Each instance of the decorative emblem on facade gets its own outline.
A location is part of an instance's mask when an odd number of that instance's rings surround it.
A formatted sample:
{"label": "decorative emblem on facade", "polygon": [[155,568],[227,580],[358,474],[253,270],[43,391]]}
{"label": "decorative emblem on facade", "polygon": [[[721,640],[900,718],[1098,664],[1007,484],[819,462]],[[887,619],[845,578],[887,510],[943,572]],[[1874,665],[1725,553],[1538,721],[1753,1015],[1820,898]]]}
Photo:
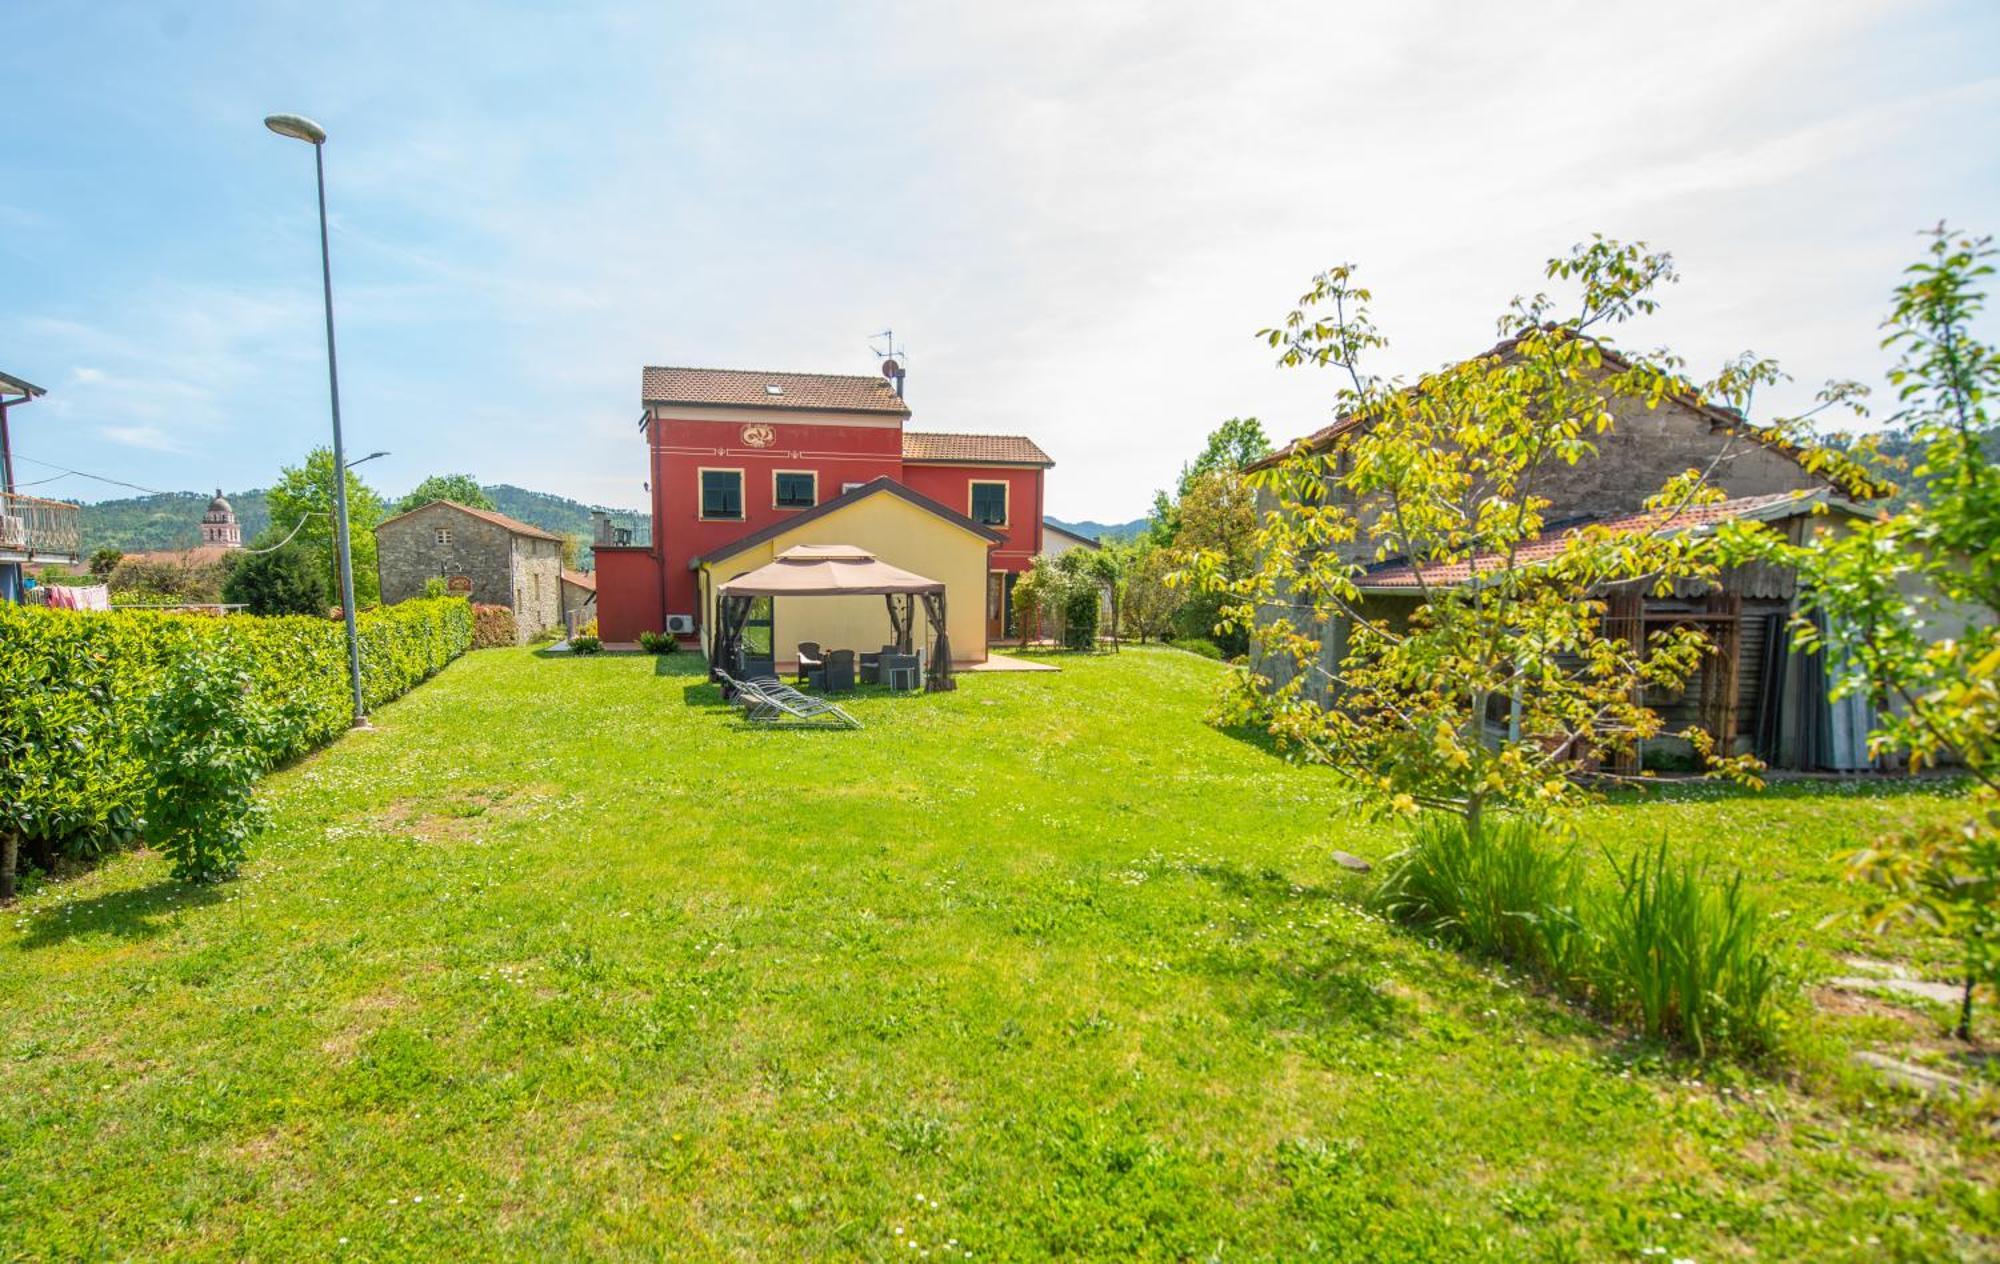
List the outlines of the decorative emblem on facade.
{"label": "decorative emblem on facade", "polygon": [[447,591],[452,594],[470,594],[473,587],[471,577],[462,575],[447,577]]}
{"label": "decorative emblem on facade", "polygon": [[749,447],[758,448],[770,447],[775,441],[775,431],[771,426],[763,424],[750,424],[744,426],[740,433],[741,441]]}

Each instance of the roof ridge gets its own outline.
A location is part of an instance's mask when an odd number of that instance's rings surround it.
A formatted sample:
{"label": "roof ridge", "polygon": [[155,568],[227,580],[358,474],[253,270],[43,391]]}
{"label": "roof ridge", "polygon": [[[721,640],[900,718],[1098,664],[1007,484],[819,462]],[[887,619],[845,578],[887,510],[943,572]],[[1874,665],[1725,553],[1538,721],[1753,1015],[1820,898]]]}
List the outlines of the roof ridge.
{"label": "roof ridge", "polygon": [[723,373],[762,377],[779,376],[840,378],[882,383],[885,388],[889,388],[889,382],[877,374],[852,374],[813,370],[783,369],[738,369],[696,365],[644,364],[641,370],[701,372],[708,373]]}

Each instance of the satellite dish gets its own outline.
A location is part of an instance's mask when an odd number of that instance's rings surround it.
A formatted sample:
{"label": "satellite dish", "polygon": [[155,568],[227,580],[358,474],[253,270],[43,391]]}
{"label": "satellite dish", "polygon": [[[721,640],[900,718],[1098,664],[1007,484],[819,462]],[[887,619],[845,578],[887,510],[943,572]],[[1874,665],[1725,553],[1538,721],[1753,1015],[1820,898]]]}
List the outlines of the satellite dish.
{"label": "satellite dish", "polygon": [[892,380],[901,374],[901,368],[897,361],[893,358],[885,358],[882,363],[881,370],[884,377]]}

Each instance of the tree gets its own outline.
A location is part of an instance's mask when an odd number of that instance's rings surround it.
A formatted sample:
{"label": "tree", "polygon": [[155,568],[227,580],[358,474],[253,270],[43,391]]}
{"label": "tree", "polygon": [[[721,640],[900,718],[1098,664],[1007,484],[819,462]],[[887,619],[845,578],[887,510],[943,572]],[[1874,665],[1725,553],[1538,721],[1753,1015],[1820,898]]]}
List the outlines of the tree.
{"label": "tree", "polygon": [[[1670,257],[1598,237],[1548,264],[1548,277],[1576,282],[1581,301],[1566,319],[1546,294],[1516,301],[1501,323],[1507,349],[1426,375],[1408,387],[1367,374],[1363,363],[1385,340],[1369,318],[1370,295],[1347,264],[1322,273],[1281,327],[1262,332],[1286,365],[1329,365],[1343,372],[1336,413],[1360,420],[1325,450],[1302,450],[1256,480],[1276,498],[1249,550],[1259,561],[1245,580],[1229,579],[1230,559],[1215,536],[1194,553],[1188,576],[1199,589],[1227,594],[1223,626],[1246,631],[1255,622],[1267,659],[1293,669],[1282,684],[1250,669],[1239,674],[1227,709],[1236,718],[1258,718],[1281,743],[1366,785],[1386,812],[1446,811],[1460,816],[1468,837],[1479,838],[1489,810],[1544,816],[1588,794],[1574,775],[1662,731],[1661,718],[1641,702],[1646,691],[1683,688],[1708,647],[1694,628],[1656,632],[1643,644],[1607,625],[1607,599],[1716,577],[1713,539],[1673,530],[1687,505],[1720,498],[1697,470],[1669,482],[1651,502],[1658,524],[1647,533],[1569,532],[1557,557],[1530,566],[1519,553],[1543,536],[1541,478],[1595,452],[1594,439],[1612,428],[1614,399],[1652,406],[1670,395],[1700,394],[1664,361],[1634,354],[1609,362],[1603,329],[1655,309],[1655,288],[1674,279]],[[1364,599],[1355,582],[1370,560],[1404,559],[1413,566],[1422,609],[1406,622]],[[1699,730],[1685,733],[1712,769],[1751,781],[1755,763],[1710,750]],[[1463,570],[1466,582],[1432,580],[1444,567]]]}
{"label": "tree", "polygon": [[396,502],[393,512],[400,514],[439,500],[451,501],[466,507],[491,511],[497,508],[474,478],[466,474],[444,474],[429,476]]}
{"label": "tree", "polygon": [[[1256,568],[1257,518],[1255,490],[1238,470],[1223,467],[1195,475],[1178,504],[1179,529],[1172,548],[1184,560],[1205,554],[1215,559],[1218,575],[1232,586],[1249,578]],[[1176,617],[1184,635],[1214,638],[1227,657],[1245,653],[1248,647],[1248,629],[1223,618],[1230,589],[1226,586],[1191,593]]]}
{"label": "tree", "polygon": [[106,577],[107,586],[117,601],[156,604],[208,604],[218,600],[222,579],[222,564],[209,561],[197,561],[193,553],[183,553],[172,557],[158,558],[137,557],[123,558]]}
{"label": "tree", "polygon": [[561,551],[561,565],[563,569],[573,571],[580,570],[583,557],[590,546],[589,537],[582,533],[567,533],[562,536]]}
{"label": "tree", "polygon": [[1097,550],[1089,551],[1085,570],[1100,587],[1108,601],[1109,623],[1114,653],[1119,649],[1120,622],[1127,567],[1133,554],[1132,546],[1116,541],[1104,541]]}
{"label": "tree", "polygon": [[1032,638],[1038,638],[1042,615],[1057,608],[1060,603],[1060,577],[1046,555],[1038,555],[1033,561],[1029,570],[1020,574],[1012,591],[1012,602],[1021,646],[1026,647]]}
{"label": "tree", "polygon": [[1140,542],[1127,565],[1121,614],[1123,632],[1143,644],[1148,637],[1163,638],[1169,634],[1175,617],[1185,600],[1186,589],[1168,584],[1168,577],[1180,568],[1169,549]]}
{"label": "tree", "polygon": [[[302,466],[285,468],[277,485],[267,494],[272,524],[262,545],[274,545],[296,529],[290,540],[302,550],[326,581],[328,593],[340,593],[333,530],[333,458],[330,448],[313,449]],[[366,607],[380,601],[373,528],[386,516],[380,498],[351,470],[346,471],[346,481],[351,559],[357,603]]]}
{"label": "tree", "polygon": [[1056,559],[1061,619],[1060,638],[1064,646],[1072,650],[1093,651],[1096,646],[1102,595],[1094,561],[1096,550],[1074,549]]}
{"label": "tree", "polygon": [[88,564],[90,572],[101,579],[109,577],[118,565],[124,555],[120,550],[108,546],[97,549],[91,554]]}
{"label": "tree", "polygon": [[295,614],[324,617],[331,603],[329,586],[317,562],[295,542],[268,552],[246,554],[231,570],[221,589],[225,602],[244,605],[253,615],[268,616]]}
{"label": "tree", "polygon": [[1178,497],[1185,499],[1194,483],[1203,476],[1219,472],[1242,473],[1251,465],[1271,454],[1274,449],[1257,418],[1230,418],[1208,435],[1204,449],[1193,462],[1183,466],[1178,485]]}
{"label": "tree", "polygon": [[1977,784],[1962,817],[1879,840],[1853,858],[1849,873],[1877,888],[1868,911],[1877,924],[1901,919],[1959,938],[1965,973],[1957,1035],[1969,1040],[1975,986],[2000,986],[2000,550],[2000,469],[1991,460],[1997,427],[1985,403],[2000,387],[2000,354],[1969,332],[1981,314],[1995,251],[1989,237],[1967,237],[1940,225],[1931,232],[1927,257],[1908,268],[1885,326],[1884,344],[1900,356],[1888,379],[1898,390],[1897,428],[1922,457],[1914,472],[1925,497],[1894,514],[1792,546],[1770,534],[1747,534],[1746,545],[1798,570],[1801,595],[1794,645],[1827,649],[1835,696],[1865,692],[1876,705],[1870,748],[1879,757],[1899,753],[1912,769],[1955,755]]}

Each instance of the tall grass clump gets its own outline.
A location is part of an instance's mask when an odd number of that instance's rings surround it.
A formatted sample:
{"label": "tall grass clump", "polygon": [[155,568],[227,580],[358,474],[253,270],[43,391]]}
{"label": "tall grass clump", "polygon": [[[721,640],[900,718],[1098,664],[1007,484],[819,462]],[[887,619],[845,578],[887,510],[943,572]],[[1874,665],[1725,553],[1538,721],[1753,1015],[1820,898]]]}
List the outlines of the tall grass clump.
{"label": "tall grass clump", "polygon": [[1518,817],[1473,833],[1458,816],[1431,815],[1418,820],[1410,846],[1393,858],[1371,897],[1371,906],[1393,920],[1472,952],[1510,962],[1551,988],[1655,1039],[1681,1046],[1700,1057],[1763,1054],[1774,1047],[1799,984],[1763,911],[1745,891],[1740,873],[1721,882],[1699,865],[1672,862],[1665,842],[1627,862],[1611,857],[1615,884],[1592,881],[1575,847],[1553,843],[1537,821]]}
{"label": "tall grass clump", "polygon": [[1583,940],[1579,912],[1584,890],[1584,869],[1573,849],[1545,846],[1538,823],[1521,817],[1474,834],[1456,816],[1430,815],[1417,822],[1411,846],[1394,858],[1373,896],[1376,909],[1392,919],[1480,954],[1496,957],[1553,980],[1572,979],[1582,967]]}
{"label": "tall grass clump", "polygon": [[1598,901],[1592,928],[1597,941],[1592,984],[1606,1009],[1652,1037],[1680,1044],[1705,1057],[1713,1052],[1762,1053],[1776,1045],[1783,1001],[1797,986],[1768,928],[1769,918],[1745,889],[1740,871],[1720,883],[1691,861],[1671,862],[1664,842],[1624,863],[1612,858],[1619,889]]}

